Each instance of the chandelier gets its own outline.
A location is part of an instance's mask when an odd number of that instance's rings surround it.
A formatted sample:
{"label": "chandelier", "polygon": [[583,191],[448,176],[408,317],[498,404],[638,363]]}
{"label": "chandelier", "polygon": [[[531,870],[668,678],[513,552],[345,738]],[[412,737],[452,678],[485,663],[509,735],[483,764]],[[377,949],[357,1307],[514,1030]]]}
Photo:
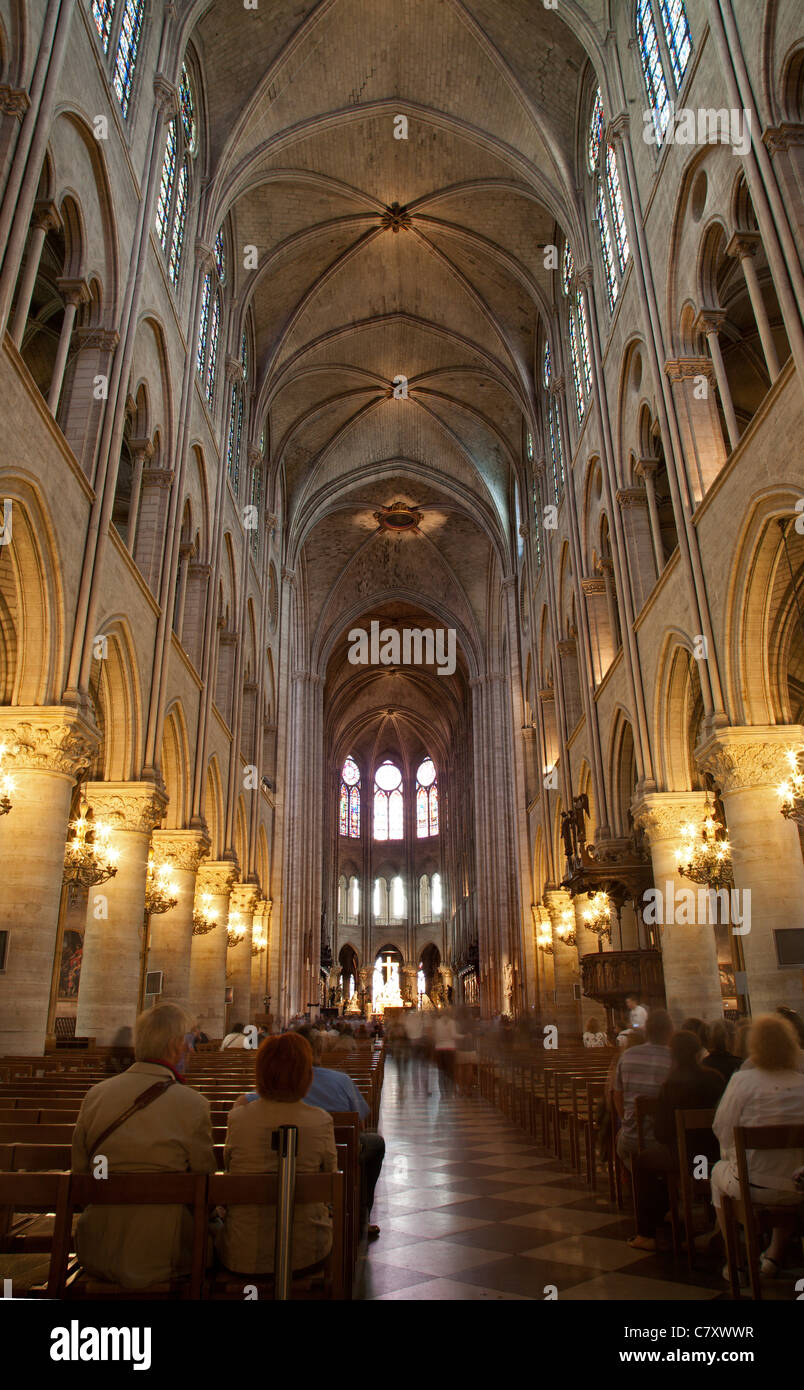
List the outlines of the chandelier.
{"label": "chandelier", "polygon": [[549,920],[540,922],[538,928],[536,942],[538,950],[547,955],[554,954],[554,949],[552,938],[551,926]]}
{"label": "chandelier", "polygon": [[607,892],[597,892],[589,895],[588,901],[582,912],[585,927],[600,937],[611,937],[611,905]]}
{"label": "chandelier", "polygon": [[797,749],[789,749],[786,755],[791,769],[789,777],[779,788],[779,794],[782,799],[781,813],[786,819],[790,819],[800,825],[804,825],[804,744]]}
{"label": "chandelier", "polygon": [[681,827],[682,845],[675,852],[679,875],[696,883],[703,884],[716,889],[733,883],[731,852],[724,825],[713,816],[707,795],[702,822],[698,825],[690,823]]}
{"label": "chandelier", "polygon": [[257,931],[253,938],[251,946],[251,953],[254,958],[266,950],[267,946],[267,938],[263,927]]}
{"label": "chandelier", "polygon": [[227,929],[227,943],[229,948],[233,948],[240,944],[244,938],[245,934],[245,926],[239,913],[230,913]]}
{"label": "chandelier", "polygon": [[67,840],[64,859],[63,882],[75,891],[81,888],[87,889],[109,880],[117,874],[118,849],[110,845],[111,828],[107,824],[94,821],[92,810],[85,797],[80,796],[78,817],[70,823],[71,838]]}
{"label": "chandelier", "polygon": [[[9,774],[4,774],[0,770],[0,815],[7,814],[12,808],[11,794],[15,789],[15,784],[13,779]],[[1,764],[6,752],[6,745],[0,745],[0,762]]]}
{"label": "chandelier", "polygon": [[562,913],[561,918],[556,930],[560,940],[567,946],[575,946],[577,938],[576,933],[575,913],[573,907],[567,907]]}
{"label": "chandelier", "polygon": [[154,852],[152,848],[149,853],[146,883],[145,910],[146,915],[161,914],[171,910],[178,903],[179,888],[172,876],[174,871],[170,861],[162,861],[157,864],[154,858]]}
{"label": "chandelier", "polygon": [[192,921],[192,936],[198,936],[205,935],[212,931],[217,924],[218,910],[212,907],[213,895],[207,891],[200,894],[200,903],[194,909]]}

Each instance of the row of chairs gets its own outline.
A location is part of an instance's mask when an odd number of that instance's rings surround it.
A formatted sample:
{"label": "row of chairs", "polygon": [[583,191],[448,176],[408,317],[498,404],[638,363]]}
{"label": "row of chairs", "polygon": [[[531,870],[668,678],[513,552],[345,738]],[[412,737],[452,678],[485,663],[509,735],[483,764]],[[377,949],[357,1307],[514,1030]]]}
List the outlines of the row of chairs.
{"label": "row of chairs", "polygon": [[[26,1290],[28,1296],[67,1300],[123,1298],[244,1299],[248,1287],[250,1297],[269,1298],[274,1296],[273,1276],[257,1273],[234,1274],[211,1263],[209,1218],[217,1206],[277,1206],[277,1178],[264,1175],[141,1173],[112,1175],[101,1181],[85,1174],[1,1171],[0,1176],[0,1213],[5,1209],[53,1217],[47,1280]],[[76,1212],[89,1205],[131,1206],[184,1205],[193,1213],[193,1240],[191,1264],[187,1276],[140,1290],[129,1289],[95,1278],[81,1269],[75,1258],[73,1229]],[[296,1176],[294,1207],[308,1203],[327,1203],[332,1211],[333,1248],[321,1267],[294,1281],[292,1297],[339,1299],[347,1297],[345,1175],[341,1170],[333,1173]],[[19,1224],[0,1238],[1,1251],[28,1254],[42,1251],[44,1238]]]}

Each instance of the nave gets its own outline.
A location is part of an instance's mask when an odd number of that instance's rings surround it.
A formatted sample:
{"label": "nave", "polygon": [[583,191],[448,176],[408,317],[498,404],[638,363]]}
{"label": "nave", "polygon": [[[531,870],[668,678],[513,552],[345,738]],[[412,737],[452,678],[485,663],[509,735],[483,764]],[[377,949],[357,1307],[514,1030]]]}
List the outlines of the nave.
{"label": "nave", "polygon": [[[355,1297],[383,1301],[545,1300],[549,1297],[564,1301],[729,1301],[729,1292],[721,1274],[722,1258],[696,1256],[696,1269],[690,1274],[684,1252],[674,1261],[671,1251],[645,1255],[626,1244],[634,1229],[629,1196],[621,1213],[609,1199],[604,1180],[592,1194],[583,1178],[555,1159],[475,1091],[471,1098],[442,1096],[436,1070],[427,1070],[418,1088],[393,1060],[386,1062],[379,1127],[386,1140],[386,1157],[372,1212],[383,1232],[360,1259]],[[783,1288],[763,1287],[763,1299],[789,1298],[789,1280]]]}

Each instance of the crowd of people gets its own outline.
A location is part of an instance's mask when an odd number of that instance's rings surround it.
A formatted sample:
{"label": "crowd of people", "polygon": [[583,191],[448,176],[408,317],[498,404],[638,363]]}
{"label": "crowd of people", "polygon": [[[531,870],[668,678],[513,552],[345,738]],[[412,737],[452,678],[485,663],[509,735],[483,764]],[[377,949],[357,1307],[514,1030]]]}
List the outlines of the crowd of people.
{"label": "crowd of people", "polygon": [[[616,1129],[616,1151],[626,1170],[634,1175],[637,1232],[628,1243],[637,1250],[653,1251],[669,1204],[668,1177],[679,1172],[676,1114],[689,1109],[715,1111],[711,1128],[688,1131],[687,1149],[694,1177],[709,1177],[718,1230],[703,1237],[710,1246],[712,1233],[724,1240],[723,1195],[740,1200],[734,1132],[737,1127],[804,1125],[804,1021],[784,1005],[777,1012],[735,1025],[721,1019],[709,1024],[691,1016],[676,1030],[667,1011],[658,1008],[648,1011],[635,999],[629,1001],[629,1026],[617,1035],[619,1054],[609,1069],[600,1135],[601,1145],[610,1141],[609,1125]],[[774,1211],[770,1241],[760,1260],[760,1273],[768,1279],[779,1275],[787,1241],[804,1204],[804,1147],[748,1152],[747,1158],[752,1204]],[[588,1019],[584,1033],[585,1047],[605,1046],[610,1042],[596,1018]],[[636,1112],[638,1098],[654,1101],[653,1115],[644,1117],[640,1147]]]}

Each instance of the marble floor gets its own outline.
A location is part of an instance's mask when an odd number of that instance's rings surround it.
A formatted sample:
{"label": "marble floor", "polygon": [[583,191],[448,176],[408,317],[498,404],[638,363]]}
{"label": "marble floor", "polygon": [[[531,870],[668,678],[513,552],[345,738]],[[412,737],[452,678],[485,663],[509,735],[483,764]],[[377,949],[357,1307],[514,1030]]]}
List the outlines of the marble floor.
{"label": "marble floor", "polygon": [[[684,1255],[674,1261],[671,1251],[648,1255],[631,1250],[625,1241],[634,1233],[630,1211],[620,1215],[604,1193],[591,1194],[584,1182],[533,1144],[530,1138],[484,1101],[441,1096],[436,1071],[427,1069],[416,1086],[390,1062],[386,1068],[380,1123],[388,1147],[372,1215],[382,1232],[361,1254],[354,1297],[367,1300],[560,1300],[710,1301],[729,1297],[721,1272],[723,1259],[697,1259],[698,1268],[690,1275]],[[770,1296],[796,1297],[788,1278]]]}

